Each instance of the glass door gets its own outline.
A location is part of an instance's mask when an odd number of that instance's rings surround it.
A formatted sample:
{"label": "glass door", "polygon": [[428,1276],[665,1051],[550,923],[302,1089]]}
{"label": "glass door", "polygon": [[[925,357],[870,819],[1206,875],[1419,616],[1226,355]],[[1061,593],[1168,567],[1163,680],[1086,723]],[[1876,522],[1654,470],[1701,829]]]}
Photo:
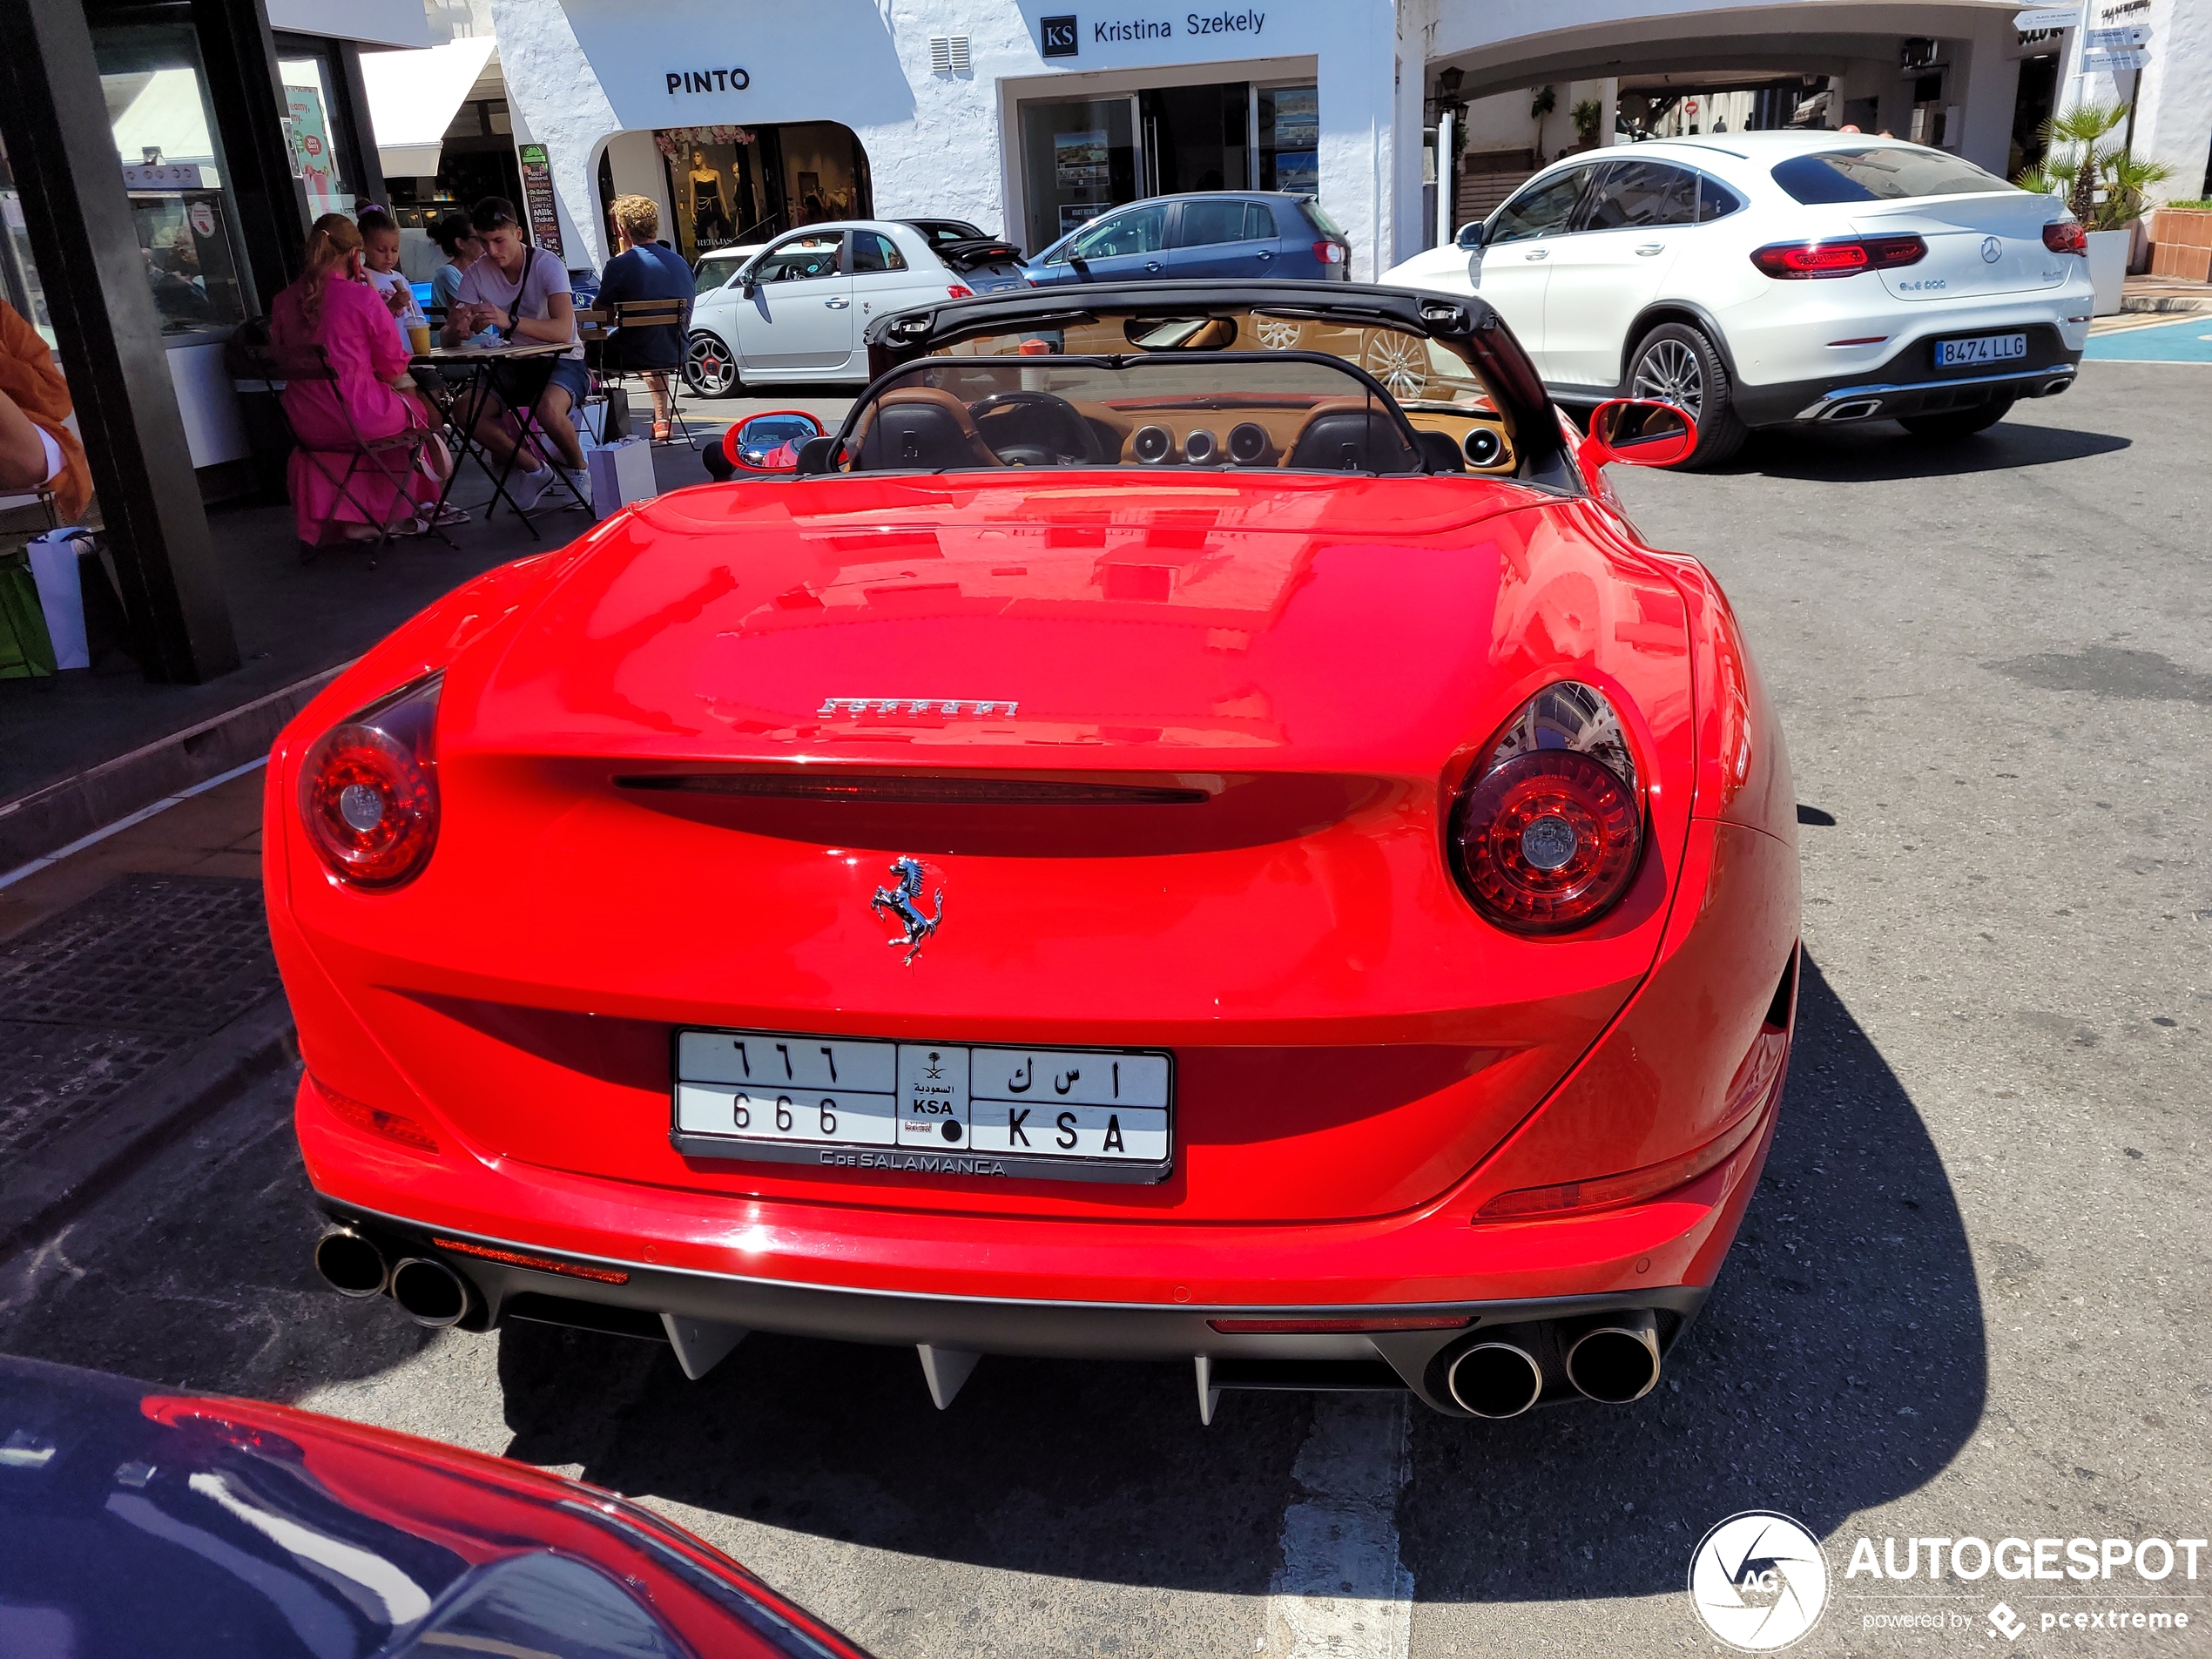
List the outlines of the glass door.
{"label": "glass door", "polygon": [[1095,99],[1026,103],[1021,106],[1022,158],[1028,201],[1027,248],[1033,255],[1113,206],[1136,199],[1140,193],[1136,97],[1131,94]]}

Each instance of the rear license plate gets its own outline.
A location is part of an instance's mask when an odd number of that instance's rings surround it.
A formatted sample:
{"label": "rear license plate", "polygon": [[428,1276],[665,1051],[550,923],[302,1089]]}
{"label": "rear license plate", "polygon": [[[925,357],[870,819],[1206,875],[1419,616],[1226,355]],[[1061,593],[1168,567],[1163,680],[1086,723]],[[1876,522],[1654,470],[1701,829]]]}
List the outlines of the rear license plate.
{"label": "rear license plate", "polygon": [[672,1140],[685,1155],[909,1172],[1125,1183],[1157,1183],[1172,1170],[1173,1056],[1164,1052],[899,1042],[765,1031],[693,1028],[677,1033]]}
{"label": "rear license plate", "polygon": [[2016,333],[1935,341],[1935,367],[1944,368],[1993,364],[2027,356],[2027,348],[2026,334]]}

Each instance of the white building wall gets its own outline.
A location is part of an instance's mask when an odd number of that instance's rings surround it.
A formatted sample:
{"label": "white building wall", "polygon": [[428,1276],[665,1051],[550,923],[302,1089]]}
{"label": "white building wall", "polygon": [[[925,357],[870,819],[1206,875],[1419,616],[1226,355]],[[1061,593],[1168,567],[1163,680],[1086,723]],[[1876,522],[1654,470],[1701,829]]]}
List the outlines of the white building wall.
{"label": "white building wall", "polygon": [[2209,151],[2212,151],[2212,0],[2153,0],[2148,10],[2134,10],[2121,0],[2096,0],[2091,10],[2094,28],[2146,24],[2151,30],[2150,58],[2137,84],[2134,74],[2080,76],[2081,50],[2078,38],[2069,37],[2060,103],[2124,104],[2137,100],[2134,146],[2137,155],[2162,161],[2174,169],[2174,177],[2150,193],[2161,200],[2196,199],[2204,190]]}

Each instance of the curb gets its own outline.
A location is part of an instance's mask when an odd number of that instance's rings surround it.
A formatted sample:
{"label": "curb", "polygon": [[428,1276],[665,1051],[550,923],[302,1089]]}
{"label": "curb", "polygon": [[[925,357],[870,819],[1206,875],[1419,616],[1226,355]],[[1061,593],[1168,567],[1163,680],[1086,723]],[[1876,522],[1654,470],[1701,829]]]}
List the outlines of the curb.
{"label": "curb", "polygon": [[286,998],[280,989],[184,1054],[138,1096],[113,1106],[64,1136],[0,1179],[0,1260],[50,1232],[204,1118],[242,1095],[250,1085],[298,1058],[293,1020]]}
{"label": "curb", "polygon": [[266,756],[281,729],[349,663],[319,672],[78,773],[56,780],[0,806],[0,870],[9,870],[39,859],[162,799],[184,793],[192,786]]}

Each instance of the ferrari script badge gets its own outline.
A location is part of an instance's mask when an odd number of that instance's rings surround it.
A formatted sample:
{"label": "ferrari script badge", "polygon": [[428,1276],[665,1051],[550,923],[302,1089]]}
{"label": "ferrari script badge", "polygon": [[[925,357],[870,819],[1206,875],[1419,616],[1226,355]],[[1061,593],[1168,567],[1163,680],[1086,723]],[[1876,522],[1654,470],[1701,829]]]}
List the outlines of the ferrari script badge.
{"label": "ferrari script badge", "polygon": [[887,909],[894,913],[903,924],[904,934],[887,941],[892,947],[906,947],[903,965],[912,965],[922,945],[935,933],[942,919],[942,890],[934,892],[934,914],[925,914],[919,903],[923,890],[924,873],[920,862],[910,857],[900,857],[889,867],[890,873],[898,880],[895,888],[877,887],[871,900],[871,910],[880,914]]}

